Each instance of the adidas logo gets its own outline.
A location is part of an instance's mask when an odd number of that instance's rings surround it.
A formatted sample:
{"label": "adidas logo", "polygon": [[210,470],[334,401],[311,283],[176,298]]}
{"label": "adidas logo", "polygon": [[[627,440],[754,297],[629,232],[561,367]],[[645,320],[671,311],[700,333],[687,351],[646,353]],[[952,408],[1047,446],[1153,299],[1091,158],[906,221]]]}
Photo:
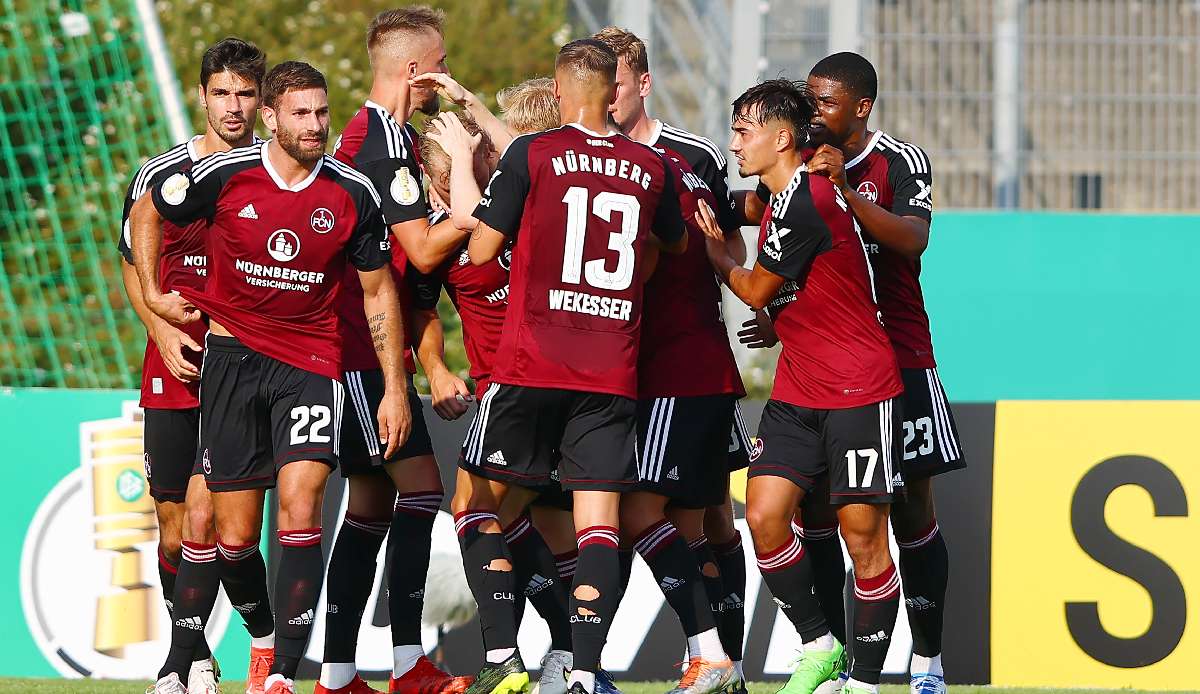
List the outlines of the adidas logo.
{"label": "adidas logo", "polygon": [[882,630],[881,630],[876,633],[871,635],[857,637],[857,640],[869,643],[887,641],[891,637]]}
{"label": "adidas logo", "polygon": [[259,218],[252,203],[249,203],[242,208],[238,214],[239,218],[253,219],[257,220]]}
{"label": "adidas logo", "polygon": [[660,581],[659,585],[663,592],[669,592],[674,589],[684,585],[686,581],[682,579],[678,579],[667,576]]}
{"label": "adidas logo", "polygon": [[675,481],[679,481],[679,477],[678,470],[677,466],[671,468],[668,472],[666,476],[667,479]]}
{"label": "adidas logo", "polygon": [[470,261],[469,255],[467,250],[463,250],[459,257],[457,262],[459,266],[463,266],[467,265]]}
{"label": "adidas logo", "polygon": [[293,618],[288,621],[288,625],[302,625],[306,626],[312,624],[314,620],[314,614],[312,608],[303,613],[303,614]]}
{"label": "adidas logo", "polygon": [[722,610],[729,610],[744,609],[744,601],[737,593],[732,593],[723,598],[721,602]]}
{"label": "adidas logo", "polygon": [[894,487],[901,487],[905,486],[904,480],[902,474],[898,471],[893,477],[891,481]]}
{"label": "adidas logo", "polygon": [[936,603],[920,596],[905,599],[906,606],[914,610],[922,611],[936,607]]}
{"label": "adidas logo", "polygon": [[486,460],[494,465],[502,466],[506,466],[507,462],[501,450],[498,450],[488,456]]}
{"label": "adidas logo", "polygon": [[164,601],[167,608],[169,614],[173,612],[174,608],[173,601],[169,599],[165,599]]}
{"label": "adidas logo", "polygon": [[422,588],[409,594],[409,599],[423,599],[425,593],[424,588]]}
{"label": "adidas logo", "polygon": [[184,628],[196,631],[203,631],[204,625],[202,621],[197,615],[193,617],[183,618],[175,622],[175,625]]}
{"label": "adidas logo", "polygon": [[776,597],[772,597],[773,601],[781,608],[786,610],[787,609],[791,609],[792,606]]}
{"label": "adidas logo", "polygon": [[239,605],[233,605],[234,609],[240,614],[247,614],[253,611],[259,605],[259,601],[255,601]]}
{"label": "adidas logo", "polygon": [[525,596],[530,597],[539,593],[554,584],[553,579],[549,579],[535,573],[529,581],[524,591]]}

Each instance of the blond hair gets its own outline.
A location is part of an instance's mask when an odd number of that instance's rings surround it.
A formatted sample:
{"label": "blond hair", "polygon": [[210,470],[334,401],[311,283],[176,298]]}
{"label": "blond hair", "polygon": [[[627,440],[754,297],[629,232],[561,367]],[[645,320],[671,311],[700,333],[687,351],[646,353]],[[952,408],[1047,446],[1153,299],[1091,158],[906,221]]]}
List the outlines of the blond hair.
{"label": "blond hair", "polygon": [[[436,131],[436,121],[428,120],[424,133],[420,136],[418,146],[423,167],[432,180],[437,180],[443,176],[448,176],[451,168],[451,159],[438,142],[429,136],[431,129]],[[452,116],[457,117],[467,132],[472,135],[481,134],[482,130],[472,116],[465,112],[450,112]],[[486,134],[479,147],[489,147]]]}
{"label": "blond hair", "polygon": [[375,16],[368,27],[367,34],[368,53],[373,63],[378,50],[393,36],[398,34],[411,35],[431,30],[442,35],[445,14],[442,10],[432,8],[426,5],[410,5],[404,7],[382,12]]}
{"label": "blond hair", "polygon": [[509,130],[515,134],[524,134],[556,128],[561,124],[559,107],[553,93],[553,79],[548,77],[535,77],[501,90],[496,97],[503,119]]}
{"label": "blond hair", "polygon": [[625,29],[614,26],[607,26],[595,34],[593,38],[603,42],[610,47],[620,60],[624,60],[631,70],[639,76],[649,72],[648,58],[645,44],[634,34]]}

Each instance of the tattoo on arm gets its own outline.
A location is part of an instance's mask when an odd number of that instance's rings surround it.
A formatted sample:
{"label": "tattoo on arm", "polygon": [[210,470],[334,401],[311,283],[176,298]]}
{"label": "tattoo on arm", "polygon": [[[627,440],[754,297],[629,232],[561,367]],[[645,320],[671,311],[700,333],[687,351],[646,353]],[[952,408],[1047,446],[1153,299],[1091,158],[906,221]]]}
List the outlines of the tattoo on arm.
{"label": "tattoo on arm", "polygon": [[387,317],[387,313],[378,313],[368,317],[368,324],[373,343],[374,348],[377,353],[381,353],[385,351],[388,339],[388,335],[385,331],[385,324]]}

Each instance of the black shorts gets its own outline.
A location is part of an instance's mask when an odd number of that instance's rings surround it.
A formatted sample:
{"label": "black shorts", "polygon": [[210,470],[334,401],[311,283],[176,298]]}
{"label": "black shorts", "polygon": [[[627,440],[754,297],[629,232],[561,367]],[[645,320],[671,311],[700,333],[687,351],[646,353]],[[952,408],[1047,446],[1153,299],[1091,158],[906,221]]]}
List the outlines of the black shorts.
{"label": "black shorts", "polygon": [[303,460],[322,461],[333,467],[337,466],[344,390],[340,381],[303,370],[251,350],[234,338],[209,335],[201,379],[201,425],[200,429],[201,467],[209,488],[215,492],[274,487],[279,468],[288,463]]}
{"label": "black shorts", "polygon": [[718,504],[723,501],[728,482],[730,438],[734,421],[735,395],[717,395],[644,399],[638,402],[638,490],[649,492],[669,498],[675,506],[696,509]]}
{"label": "black shorts", "polygon": [[754,446],[754,442],[744,421],[739,402],[735,402],[732,427],[728,444],[728,468],[730,472],[747,468],[749,465],[751,452]]}
{"label": "black shorts", "polygon": [[364,474],[387,476],[383,463],[405,460],[433,454],[433,448],[424,415],[422,401],[409,377],[407,392],[412,418],[412,432],[407,440],[389,460],[383,460],[384,445],[379,442],[377,412],[384,393],[384,382],[382,370],[345,371],[343,380],[348,402],[344,409],[341,424],[341,450],[339,456],[342,475],[346,477]]}
{"label": "black shorts", "polygon": [[966,467],[966,462],[961,450],[955,422],[936,369],[902,369],[901,373],[905,390],[903,394],[903,472],[908,480],[919,480]]}
{"label": "black shorts", "polygon": [[491,383],[481,399],[460,456],[460,467],[473,475],[531,488],[545,487],[553,479],[552,474],[557,468],[561,485],[565,490],[629,491],[637,482],[634,450],[637,406],[633,399],[607,394]]}
{"label": "black shorts", "polygon": [[757,440],[750,463],[749,476],[775,476],[788,479],[809,493],[824,476],[828,476],[830,503],[836,505],[855,503],[886,504],[903,495],[903,475],[894,462],[900,458],[901,416],[893,410],[900,404],[898,396],[879,403],[846,409],[820,410],[769,400],[763,411]]}
{"label": "black shorts", "polygon": [[200,408],[174,409],[145,408],[144,413],[144,450],[145,472],[150,485],[150,494],[156,502],[184,502],[189,481],[196,470],[198,433],[200,418]]}

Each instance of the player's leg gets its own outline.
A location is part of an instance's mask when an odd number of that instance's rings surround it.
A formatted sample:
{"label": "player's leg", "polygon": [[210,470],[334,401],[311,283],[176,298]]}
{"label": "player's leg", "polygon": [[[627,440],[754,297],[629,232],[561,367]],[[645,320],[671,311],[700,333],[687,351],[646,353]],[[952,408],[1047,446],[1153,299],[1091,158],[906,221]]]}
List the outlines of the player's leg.
{"label": "player's leg", "polygon": [[553,577],[551,585],[538,585],[532,577],[526,588],[526,595],[547,624],[551,635],[551,647],[542,658],[538,682],[534,687],[534,694],[565,694],[567,687],[567,676],[573,667],[571,628],[569,620],[569,599],[578,557],[571,507],[571,495],[557,486],[550,491],[543,491],[528,508],[533,527],[549,551],[549,563],[544,556],[538,562],[538,575]]}
{"label": "player's leg", "polygon": [[813,593],[814,579],[811,562],[791,524],[795,508],[819,478],[827,473],[828,468],[814,410],[771,400],[763,411],[756,450],[761,452],[751,461],[748,475],[746,520],[750,528],[759,569],[776,602],[797,631],[804,645],[803,652],[789,681],[781,691],[787,694],[811,694],[822,684],[835,678],[843,668],[845,657],[843,646],[834,639]]}
{"label": "player's leg", "polygon": [[[519,595],[516,605],[516,620],[519,627],[523,613],[524,602],[527,598],[547,624],[551,637],[550,651],[569,654],[571,650],[570,628],[568,620],[568,590],[558,576],[555,555],[532,522],[533,504],[544,505],[558,500],[546,496],[564,496],[560,489],[536,490],[514,487],[505,498],[499,516],[504,529],[505,540],[513,557],[515,584],[524,597]],[[541,684],[554,684],[539,682],[539,692],[551,693]],[[560,514],[570,512],[555,508]]]}
{"label": "player's leg", "polygon": [[546,504],[536,502],[530,506],[531,516],[534,525],[554,555],[557,574],[563,583],[568,586],[572,584],[578,557],[578,549],[575,542],[576,536],[570,504],[570,494],[560,491],[564,504]]}
{"label": "player's leg", "polygon": [[797,514],[797,532],[811,558],[814,570],[816,594],[831,630],[840,643],[846,644],[846,616],[845,593],[847,574],[838,532],[837,509],[829,503],[828,479],[825,479],[805,500]]}
{"label": "player's leg", "polygon": [[920,694],[939,694],[945,691],[941,654],[942,629],[949,569],[949,553],[936,517],[932,481],[933,476],[963,468],[966,463],[960,447],[955,423],[936,369],[901,369],[904,382],[903,464],[907,496],[893,505],[892,524],[899,548],[899,561],[910,627],[913,635],[913,653],[911,667],[911,690]]}
{"label": "player's leg", "polygon": [[[379,551],[387,534],[395,498],[395,489],[382,469],[366,470],[355,467],[353,473],[348,472],[351,460],[363,460],[356,453],[362,446],[354,442],[355,431],[343,427],[342,470],[347,479],[347,509],[335,541],[326,576],[327,607],[324,655],[316,693],[336,691],[353,686],[363,691],[356,664],[357,639],[363,615],[373,587]],[[344,410],[342,419],[355,416]]]}
{"label": "player's leg", "polygon": [[900,416],[895,412],[896,398],[876,404],[822,413],[822,432],[830,462],[830,502],[839,506],[838,517],[841,532],[854,567],[855,582],[853,620],[854,657],[849,679],[843,691],[853,694],[876,692],[898,610],[900,591],[900,577],[890,555],[888,535],[888,517],[891,500],[902,486],[902,475],[894,464],[899,458]]}

